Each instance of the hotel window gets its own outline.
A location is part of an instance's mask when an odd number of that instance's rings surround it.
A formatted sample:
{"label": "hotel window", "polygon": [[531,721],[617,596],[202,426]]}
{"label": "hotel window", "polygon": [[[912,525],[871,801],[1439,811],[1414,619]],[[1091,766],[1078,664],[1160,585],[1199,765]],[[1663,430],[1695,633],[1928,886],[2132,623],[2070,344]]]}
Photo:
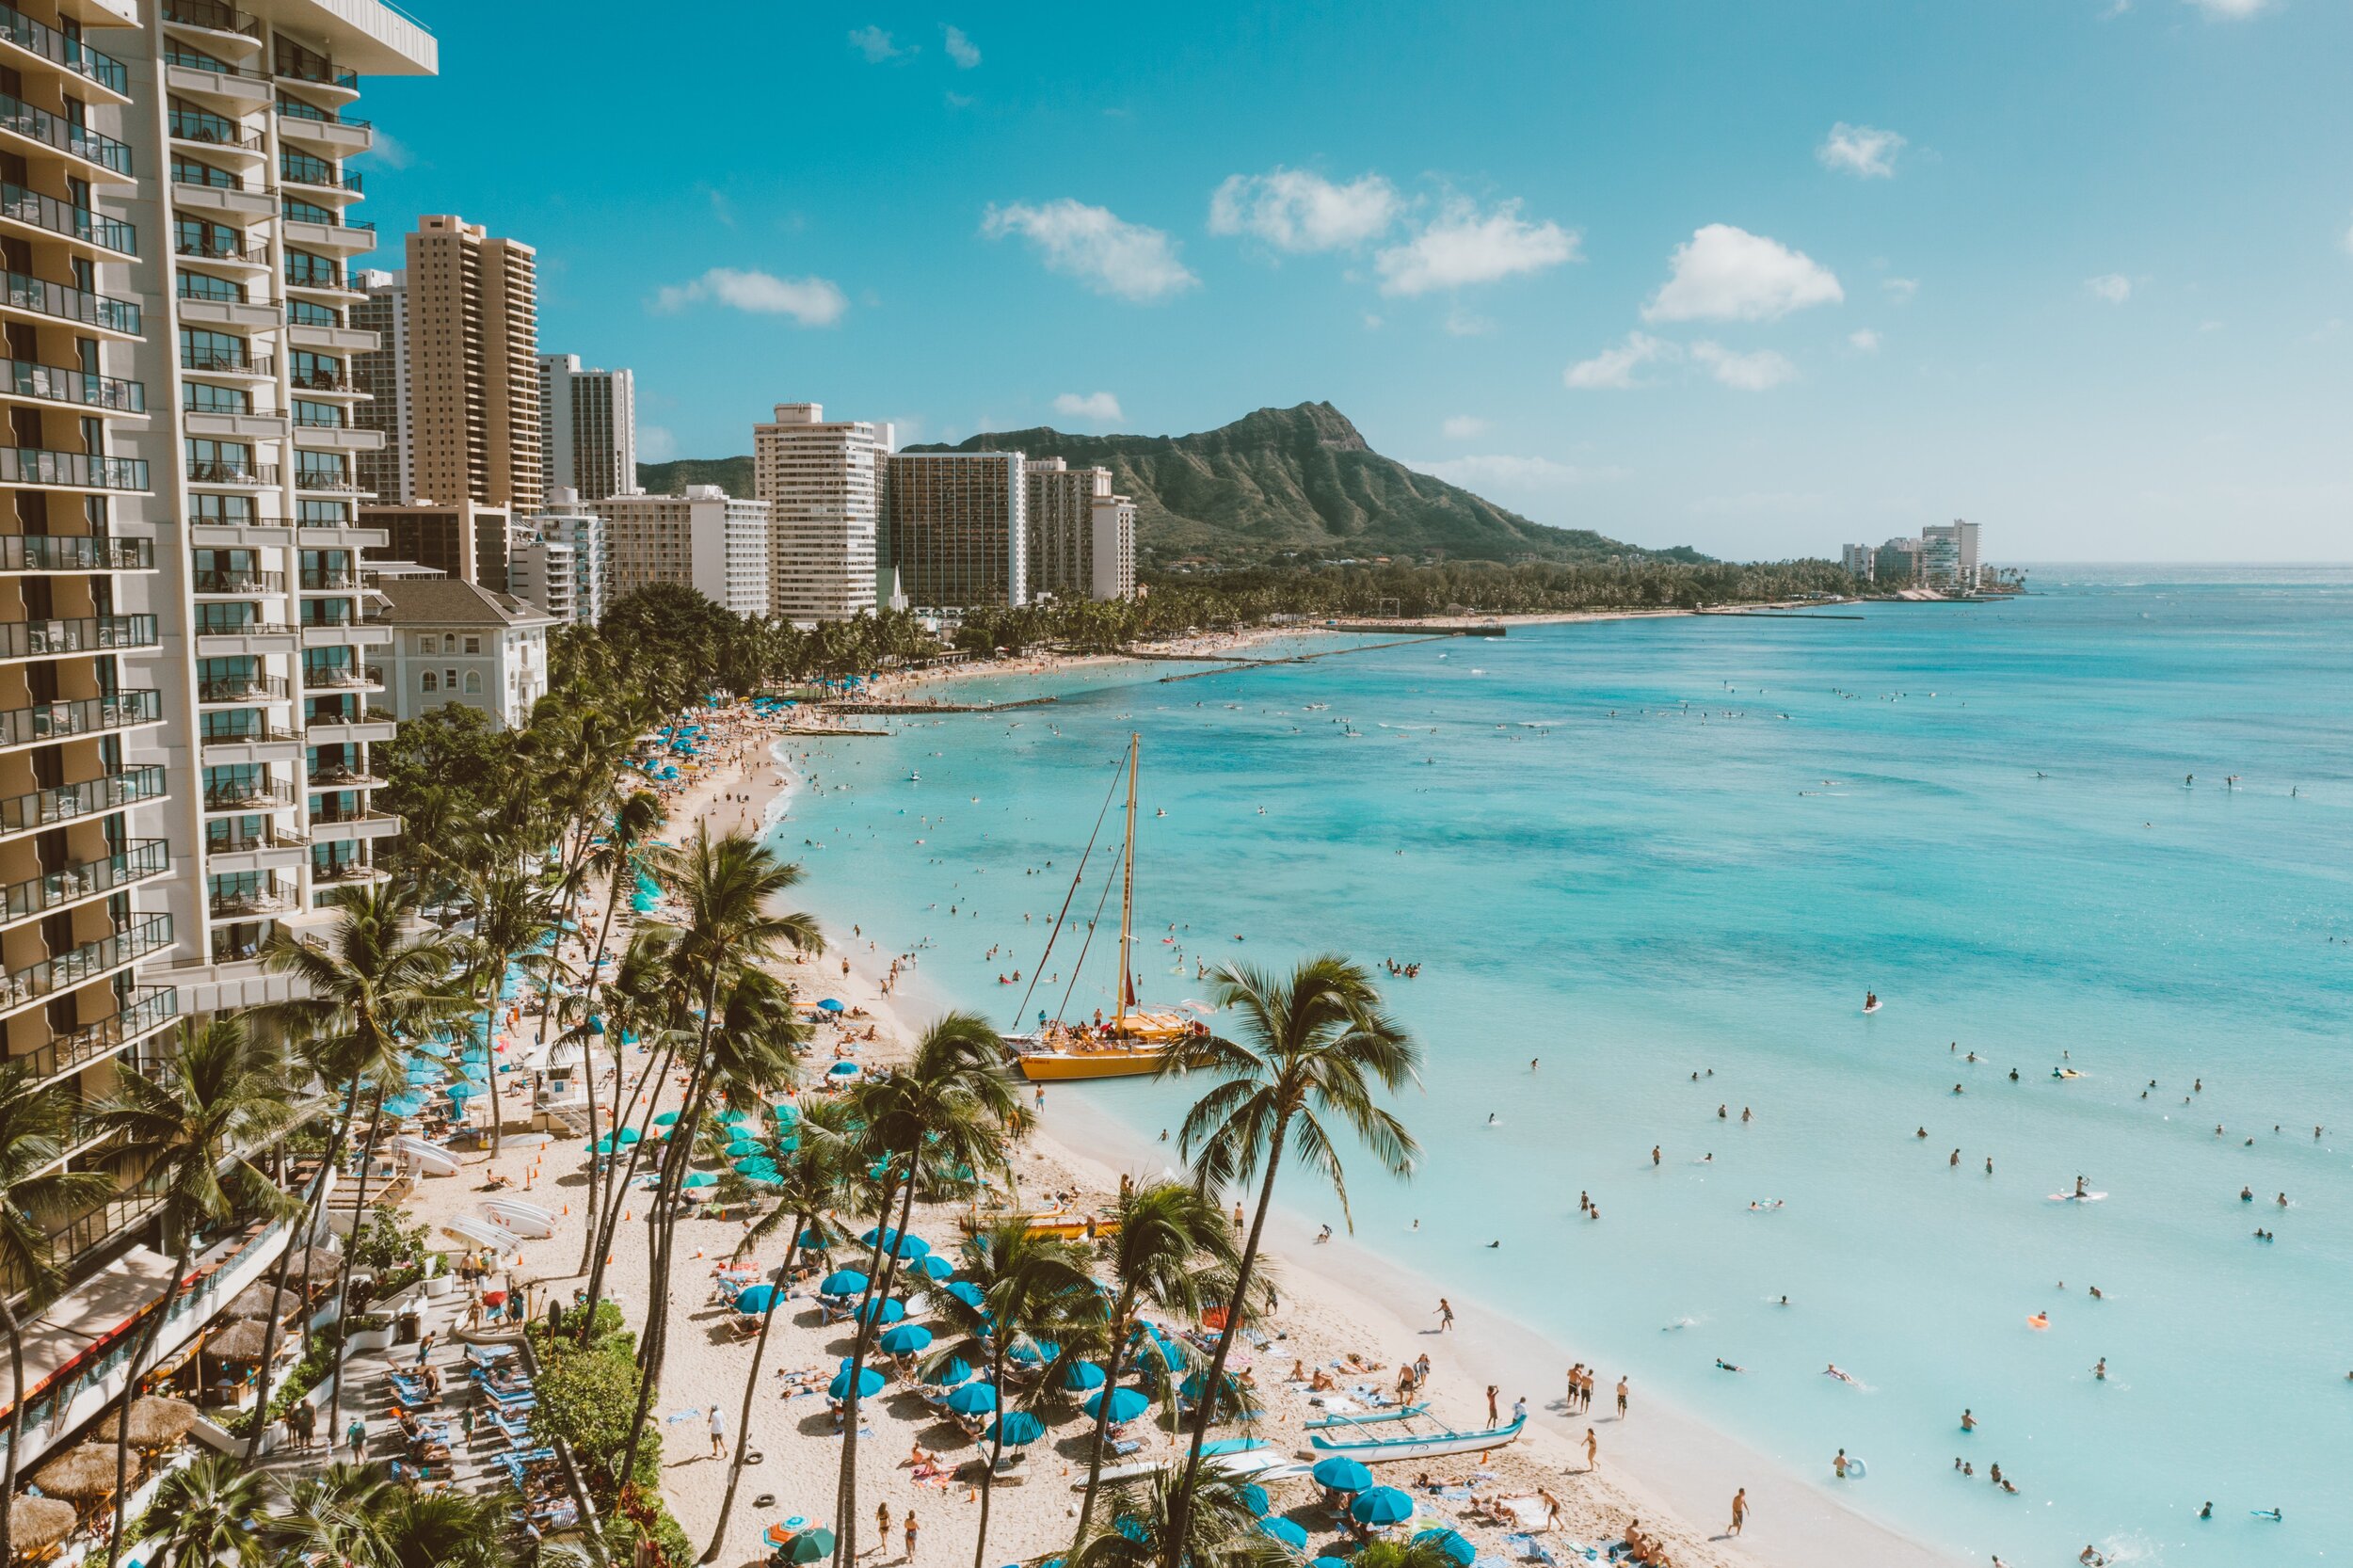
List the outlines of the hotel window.
{"label": "hotel window", "polygon": [[477,636],[470,636],[465,637],[463,652],[470,655],[478,655],[481,651],[481,639]]}
{"label": "hotel window", "polygon": [[472,670],[465,671],[464,683],[464,691],[466,695],[481,696],[482,688],[480,672]]}
{"label": "hotel window", "polygon": [[435,673],[429,670],[422,673],[421,683],[423,692],[429,694],[437,693],[439,686],[439,680]]}

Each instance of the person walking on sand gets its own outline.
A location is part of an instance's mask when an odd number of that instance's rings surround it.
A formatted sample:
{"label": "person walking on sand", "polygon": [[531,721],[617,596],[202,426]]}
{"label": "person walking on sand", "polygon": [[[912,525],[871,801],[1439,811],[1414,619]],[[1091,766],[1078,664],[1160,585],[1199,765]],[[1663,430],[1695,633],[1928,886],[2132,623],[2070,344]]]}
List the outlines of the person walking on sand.
{"label": "person walking on sand", "polygon": [[1492,1429],[1500,1424],[1498,1400],[1499,1385],[1490,1384],[1486,1386],[1487,1416],[1487,1428]]}
{"label": "person walking on sand", "polygon": [[726,1419],[720,1404],[714,1400],[709,1411],[709,1428],[712,1447],[711,1453],[713,1458],[725,1457],[726,1449]]}
{"label": "person walking on sand", "polygon": [[1628,1379],[1623,1375],[1616,1385],[1616,1409],[1618,1417],[1623,1421],[1627,1415],[1629,1385]]}
{"label": "person walking on sand", "polygon": [[891,1531],[891,1515],[888,1501],[878,1504],[875,1516],[877,1528],[876,1544],[873,1549],[877,1555],[887,1552]]}
{"label": "person walking on sand", "polygon": [[1584,1446],[1587,1458],[1587,1471],[1598,1470],[1598,1441],[1593,1428],[1589,1426],[1585,1435]]}
{"label": "person walking on sand", "polygon": [[1454,1325],[1454,1313],[1447,1298],[1441,1297],[1436,1315],[1440,1320],[1440,1333],[1450,1331]]}
{"label": "person walking on sand", "polygon": [[904,1548],[903,1560],[911,1564],[916,1559],[919,1537],[919,1528],[915,1512],[911,1508],[904,1518]]}
{"label": "person walking on sand", "polygon": [[1737,1537],[1743,1533],[1748,1506],[1744,1487],[1737,1490],[1731,1508],[1731,1521],[1727,1533]]}

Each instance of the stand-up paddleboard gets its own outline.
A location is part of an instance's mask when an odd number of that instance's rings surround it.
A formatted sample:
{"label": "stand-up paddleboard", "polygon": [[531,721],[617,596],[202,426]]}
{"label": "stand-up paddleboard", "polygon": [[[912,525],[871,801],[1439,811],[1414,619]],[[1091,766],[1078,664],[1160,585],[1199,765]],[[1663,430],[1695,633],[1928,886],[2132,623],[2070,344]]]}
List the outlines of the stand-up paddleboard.
{"label": "stand-up paddleboard", "polygon": [[2048,1194],[2047,1201],[2057,1202],[2091,1202],[2105,1200],[2109,1194],[2104,1192],[2080,1193],[2067,1192]]}
{"label": "stand-up paddleboard", "polygon": [[1873,1014],[1880,1010],[1884,1003],[1875,1000],[1866,1003],[1862,1010],[1865,1016]]}

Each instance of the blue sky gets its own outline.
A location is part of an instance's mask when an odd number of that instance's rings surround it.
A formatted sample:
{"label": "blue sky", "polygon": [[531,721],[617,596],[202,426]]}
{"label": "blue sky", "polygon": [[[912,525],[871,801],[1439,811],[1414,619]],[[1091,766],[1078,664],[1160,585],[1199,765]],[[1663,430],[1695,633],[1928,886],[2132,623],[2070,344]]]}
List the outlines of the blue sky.
{"label": "blue sky", "polygon": [[455,212],[539,248],[542,347],[635,369],[648,456],[738,454],[774,401],[820,400],[837,416],[898,420],[903,442],[1033,424],[1174,434],[1217,426],[1257,407],[1330,399],[1375,445],[1545,521],[1748,559],[1826,552],[1964,515],[2003,560],[2347,559],[2353,548],[2353,12],[2346,0],[1558,0],[1554,4],[1006,7],[564,4],[407,0],[442,42],[439,79],[371,81],[363,108],[390,136],[370,164],[368,214],[394,235],[423,212]]}

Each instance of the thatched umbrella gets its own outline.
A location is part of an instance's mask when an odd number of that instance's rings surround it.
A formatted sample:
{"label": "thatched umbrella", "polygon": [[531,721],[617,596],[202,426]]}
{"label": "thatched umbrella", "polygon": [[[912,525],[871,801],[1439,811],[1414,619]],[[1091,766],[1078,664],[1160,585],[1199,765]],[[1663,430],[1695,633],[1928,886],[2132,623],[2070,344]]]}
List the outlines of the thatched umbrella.
{"label": "thatched umbrella", "polygon": [[331,1287],[342,1260],[341,1255],[318,1246],[296,1251],[289,1261],[287,1277],[291,1280],[299,1280],[307,1270],[312,1276],[313,1288],[320,1288],[322,1284]]}
{"label": "thatched umbrella", "polygon": [[203,1347],[204,1352],[217,1358],[232,1360],[257,1360],[262,1353],[264,1336],[264,1324],[248,1320],[238,1320],[208,1336]]}
{"label": "thatched umbrella", "polygon": [[290,1288],[273,1290],[265,1281],[258,1282],[238,1295],[227,1309],[232,1318],[265,1320],[274,1316],[281,1320],[305,1304],[299,1291]]}
{"label": "thatched umbrella", "polygon": [[112,1496],[116,1486],[116,1453],[111,1446],[85,1441],[34,1473],[33,1480],[42,1493],[72,1501],[92,1501]]}
{"label": "thatched umbrella", "polygon": [[[161,1396],[142,1396],[132,1403],[129,1423],[130,1443],[135,1448],[151,1453],[168,1447],[189,1433],[199,1418],[197,1408],[184,1400]],[[96,1426],[94,1436],[101,1442],[110,1444],[116,1441],[118,1413],[111,1413]]]}
{"label": "thatched umbrella", "polygon": [[78,1514],[72,1505],[58,1498],[20,1496],[13,1499],[10,1510],[10,1525],[15,1549],[20,1552],[38,1551],[60,1542],[72,1531]]}

